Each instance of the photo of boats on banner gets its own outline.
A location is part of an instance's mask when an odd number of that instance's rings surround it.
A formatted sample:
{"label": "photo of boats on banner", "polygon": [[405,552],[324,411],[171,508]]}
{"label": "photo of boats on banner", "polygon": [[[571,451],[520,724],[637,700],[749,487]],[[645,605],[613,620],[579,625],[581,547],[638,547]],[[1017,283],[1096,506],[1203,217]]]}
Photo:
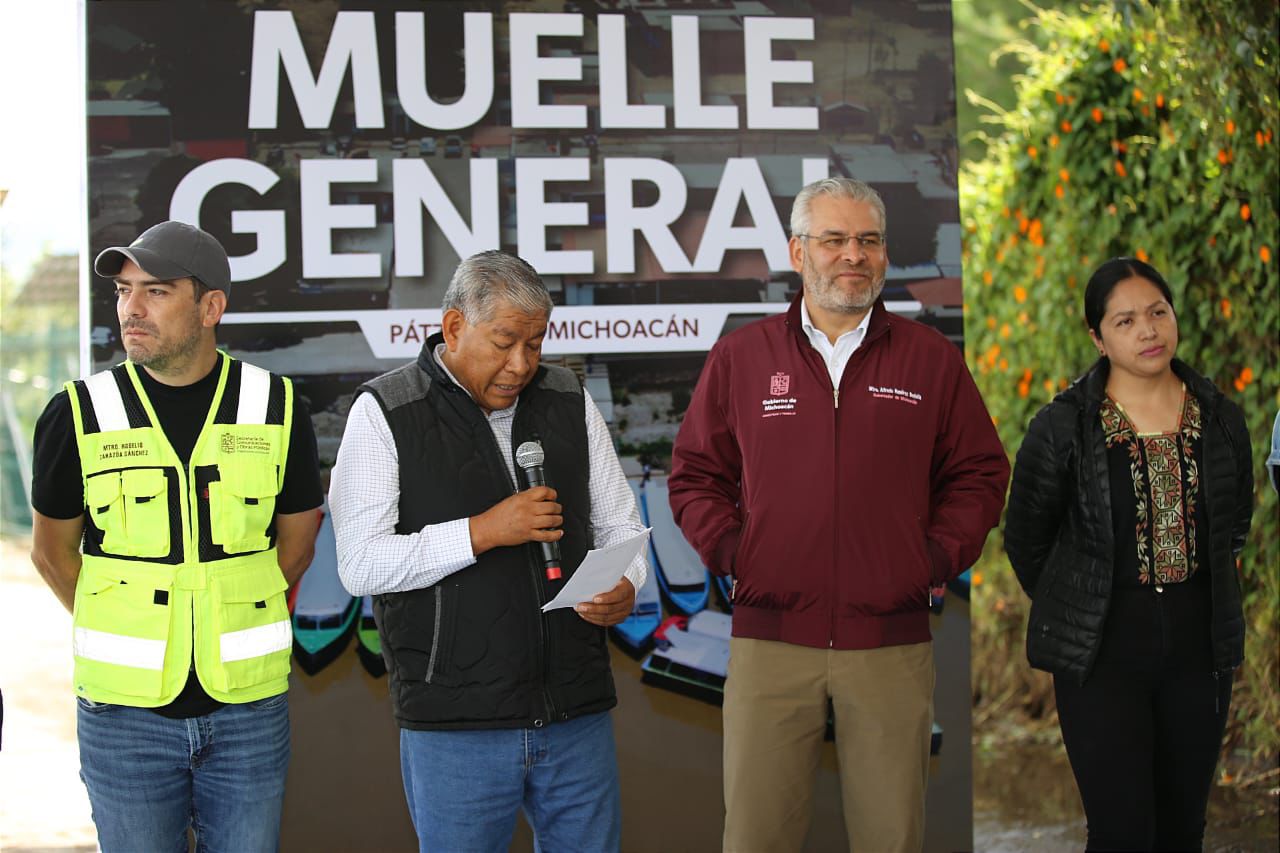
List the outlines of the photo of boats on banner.
{"label": "photo of boats on banner", "polygon": [[[608,632],[618,648],[641,664],[641,682],[715,705],[721,705],[728,671],[732,602],[729,579],[711,573],[677,526],[670,507],[667,477],[645,465],[641,476],[628,478],[644,525],[652,529],[647,546],[650,571],[637,596],[631,615]],[[352,596],[342,585],[337,572],[336,542],[326,503],[317,535],[315,558],[293,594],[294,656],[305,673],[314,676],[337,659],[355,636],[358,659],[371,676],[376,678],[386,674],[371,596]],[[949,584],[950,591],[967,601],[969,588],[967,574]],[[932,743],[934,755],[941,749],[942,730],[935,722]],[[936,593],[932,610],[941,613],[946,597]],[[828,717],[828,740],[833,736],[833,720]]]}
{"label": "photo of boats on banner", "polygon": [[386,673],[372,608],[372,599],[368,596],[352,596],[342,585],[337,570],[336,542],[327,503],[322,508],[313,561],[292,595],[293,656],[304,672],[314,676],[340,656],[355,635],[356,651],[361,663],[371,676],[378,677]]}
{"label": "photo of boats on banner", "polygon": [[356,626],[356,617],[360,610],[360,599],[350,595],[342,585],[337,572],[336,542],[327,503],[320,511],[322,517],[316,538],[315,557],[296,588],[293,598],[293,654],[300,667],[309,675],[314,675],[332,662],[346,647]]}

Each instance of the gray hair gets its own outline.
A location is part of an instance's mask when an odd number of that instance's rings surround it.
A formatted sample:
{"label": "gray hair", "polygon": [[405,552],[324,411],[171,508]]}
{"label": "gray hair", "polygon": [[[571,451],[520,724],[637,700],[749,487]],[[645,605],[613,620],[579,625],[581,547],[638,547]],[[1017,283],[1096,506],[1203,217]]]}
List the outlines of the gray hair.
{"label": "gray hair", "polygon": [[878,214],[882,232],[887,229],[886,213],[883,201],[877,191],[867,184],[856,179],[841,177],[830,177],[810,183],[801,189],[794,201],[791,214],[790,225],[792,235],[809,234],[810,220],[810,208],[812,200],[819,195],[870,203]]}
{"label": "gray hair", "polygon": [[525,314],[550,314],[554,304],[544,283],[532,266],[518,256],[498,250],[488,250],[470,256],[457,267],[443,298],[442,310],[457,309],[469,323],[482,323],[491,320],[500,304],[505,304]]}

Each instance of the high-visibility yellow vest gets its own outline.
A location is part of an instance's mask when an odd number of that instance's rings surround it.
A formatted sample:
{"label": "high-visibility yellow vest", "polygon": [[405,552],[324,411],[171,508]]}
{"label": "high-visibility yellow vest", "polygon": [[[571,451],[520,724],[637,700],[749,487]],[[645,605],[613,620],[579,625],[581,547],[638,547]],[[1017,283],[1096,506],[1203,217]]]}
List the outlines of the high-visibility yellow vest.
{"label": "high-visibility yellow vest", "polygon": [[182,690],[193,664],[202,687],[216,700],[242,704],[286,691],[292,638],[284,578],[278,566],[274,527],[275,501],[283,482],[292,417],[292,389],[290,381],[223,354],[216,392],[188,464],[184,467],[164,434],[132,363],[126,362],[82,380],[67,383],[83,475],[86,507],[83,561],[76,588],[73,620],[76,693],[90,700],[141,707],[157,707],[170,703]]}

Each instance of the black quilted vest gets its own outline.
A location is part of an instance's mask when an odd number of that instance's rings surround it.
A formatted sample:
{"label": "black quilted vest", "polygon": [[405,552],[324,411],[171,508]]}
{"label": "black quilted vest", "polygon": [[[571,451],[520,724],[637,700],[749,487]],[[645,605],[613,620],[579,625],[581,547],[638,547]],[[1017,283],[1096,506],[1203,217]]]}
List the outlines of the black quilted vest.
{"label": "black quilted vest", "polygon": [[[540,606],[554,596],[564,581],[547,582],[537,544],[491,549],[470,565],[428,588],[374,596],[374,610],[390,680],[393,709],[400,726],[409,729],[478,729],[536,727],[613,707],[616,700],[604,630],[585,622],[570,608],[541,613]],[[431,355],[442,339],[439,334],[427,340],[417,361],[363,384],[358,393],[371,392],[381,405],[395,441],[399,463],[400,496],[397,534],[415,533],[426,525],[477,515],[514,493],[515,488],[484,414],[465,391],[451,381]],[[588,448],[582,386],[571,370],[543,365],[520,396],[514,420],[512,448],[536,436],[543,443],[547,481],[564,508],[564,536],[560,541],[564,579],[570,577],[591,546]]]}

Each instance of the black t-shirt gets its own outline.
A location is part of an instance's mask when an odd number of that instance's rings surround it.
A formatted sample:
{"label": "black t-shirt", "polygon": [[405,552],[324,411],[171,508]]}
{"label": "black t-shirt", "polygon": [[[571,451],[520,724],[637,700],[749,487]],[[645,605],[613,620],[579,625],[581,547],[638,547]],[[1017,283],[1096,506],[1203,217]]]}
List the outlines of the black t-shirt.
{"label": "black t-shirt", "polygon": [[[82,470],[75,438],[73,413],[65,390],[53,397],[36,423],[34,437],[32,507],[46,517],[65,520],[80,517],[85,511]],[[167,440],[184,465],[188,464],[216,392],[223,357],[220,353],[214,367],[205,377],[187,386],[171,386],[158,382],[144,369],[136,370]],[[291,514],[319,507],[323,500],[314,432],[306,404],[295,393],[290,437],[282,489],[276,500],[276,514]],[[206,694],[193,671],[179,696],[172,703],[153,710],[170,718],[186,718],[208,714],[223,704]]]}

